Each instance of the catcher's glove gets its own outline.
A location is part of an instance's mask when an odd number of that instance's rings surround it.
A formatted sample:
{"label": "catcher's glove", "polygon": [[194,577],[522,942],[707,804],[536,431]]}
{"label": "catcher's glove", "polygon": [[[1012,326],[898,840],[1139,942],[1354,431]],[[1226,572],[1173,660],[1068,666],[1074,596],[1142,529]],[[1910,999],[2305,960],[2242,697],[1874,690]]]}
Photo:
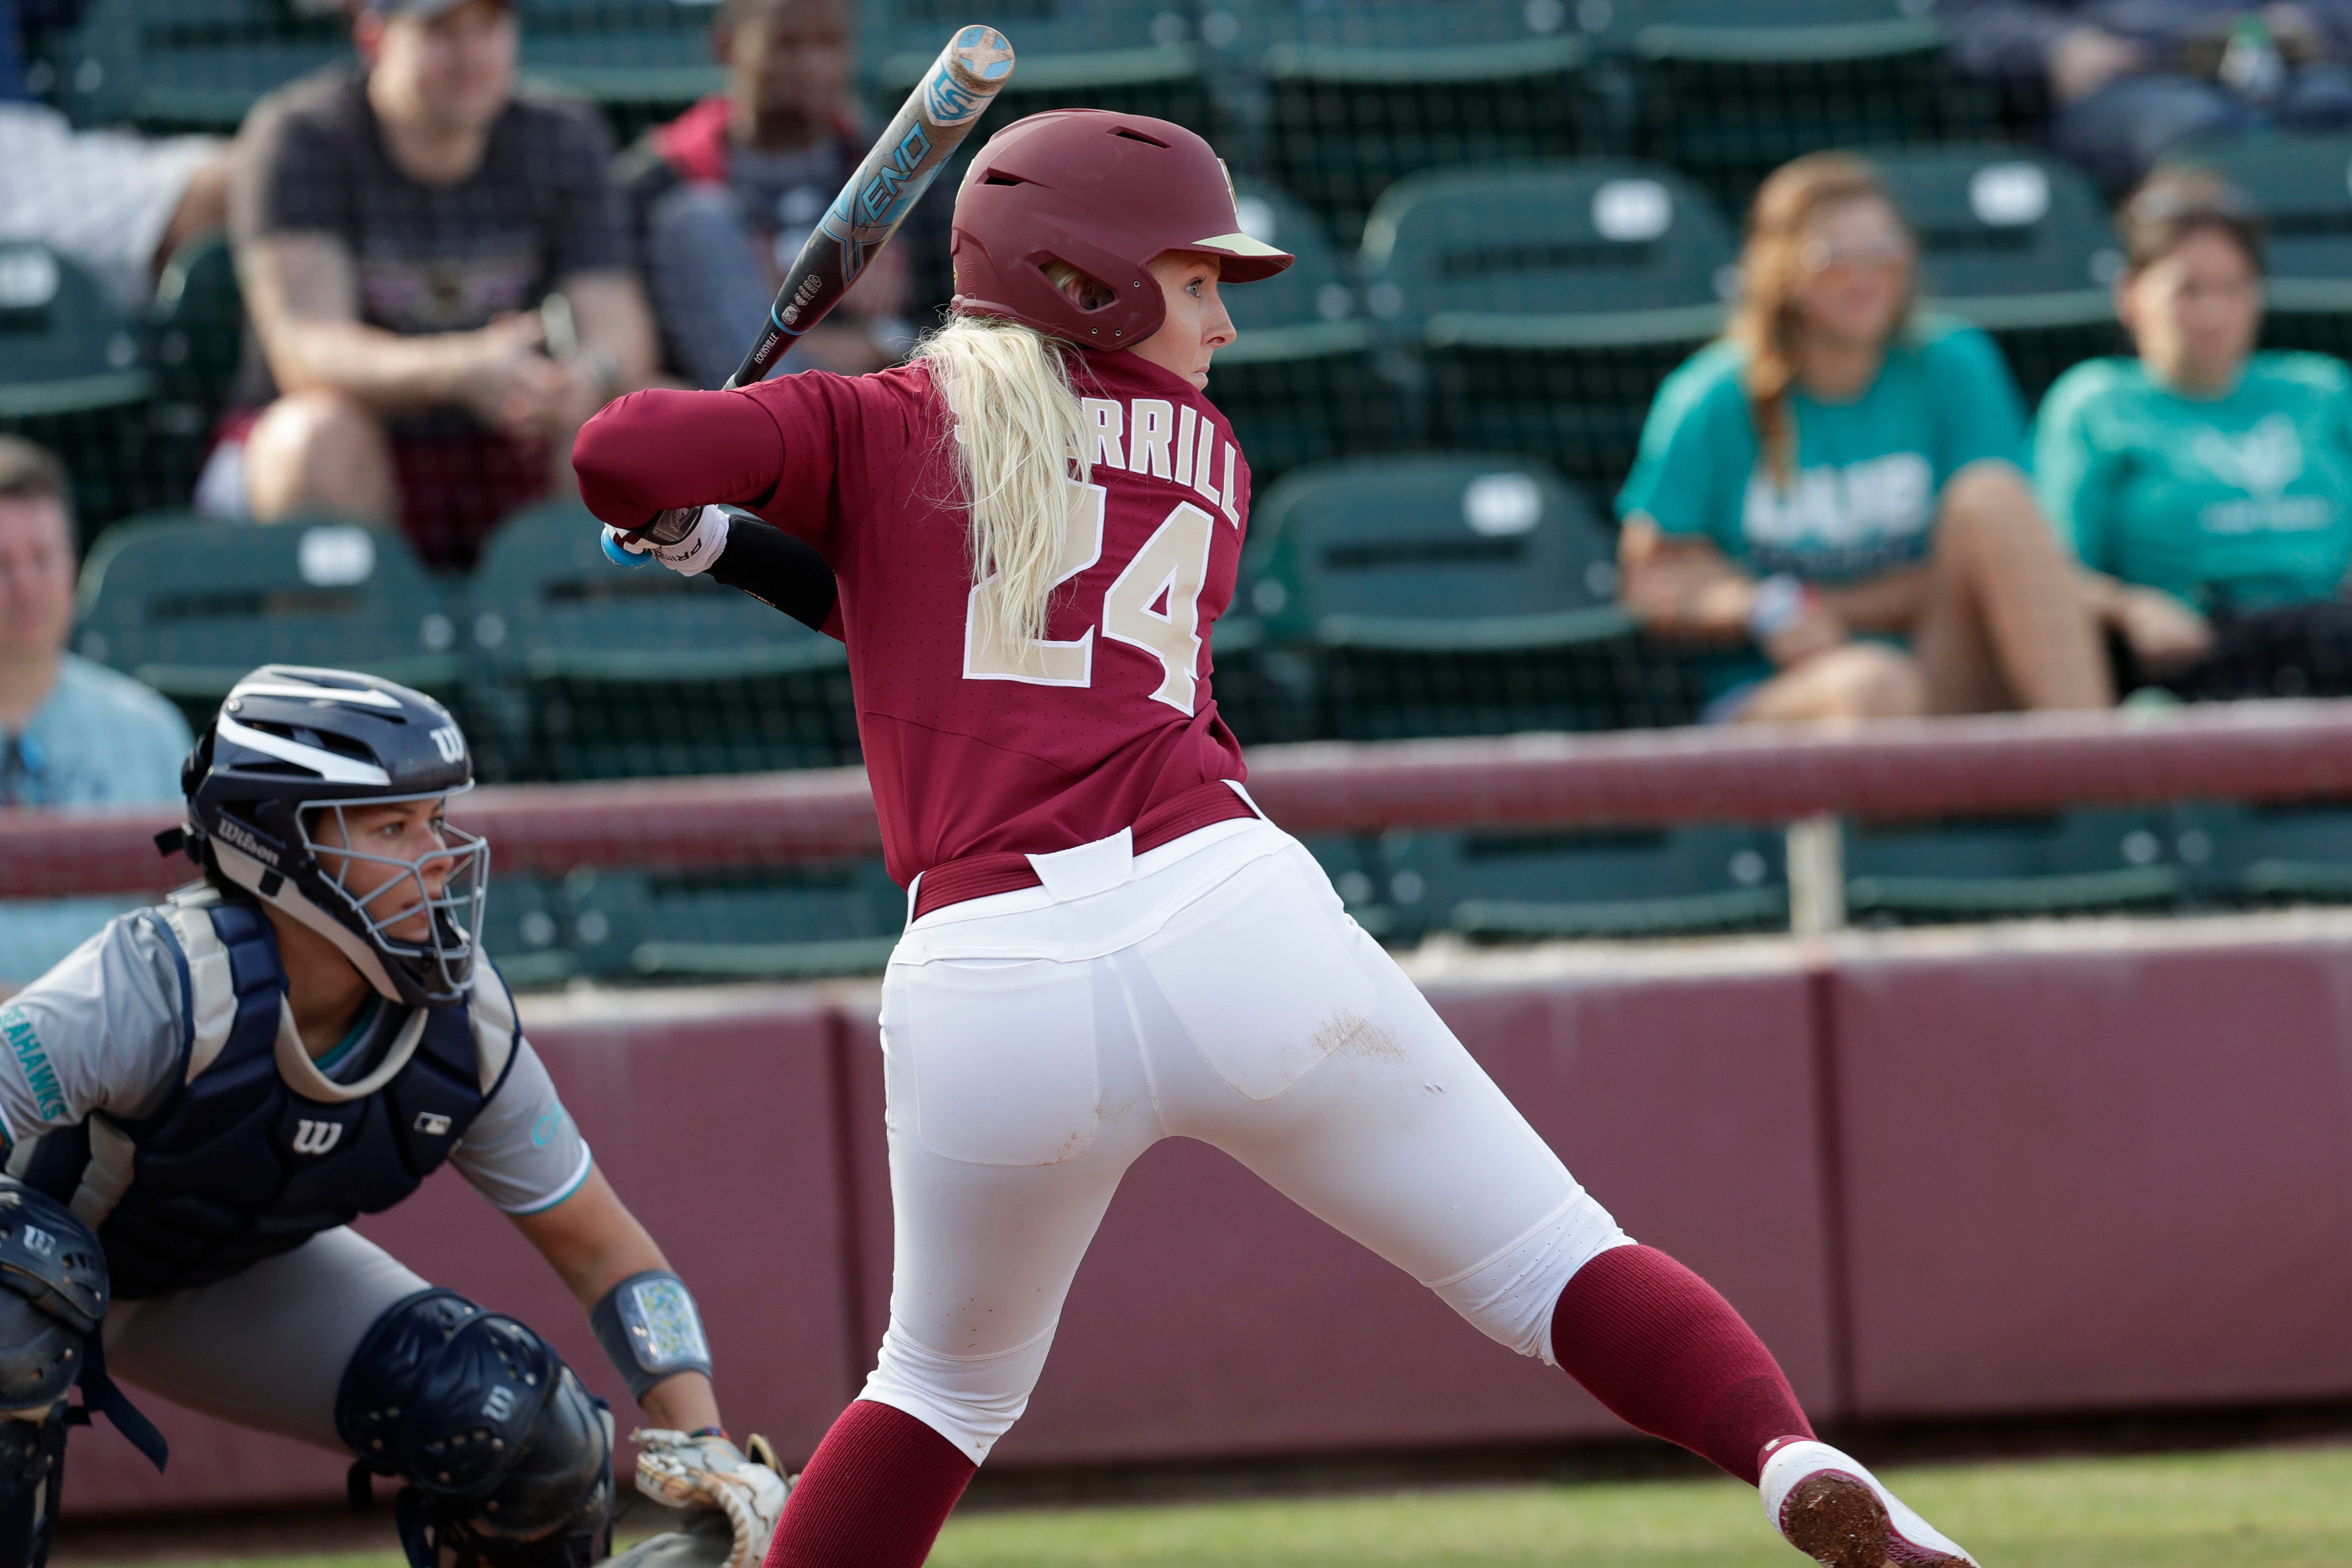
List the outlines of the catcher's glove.
{"label": "catcher's glove", "polygon": [[637,1448],[636,1488],[641,1496],[689,1514],[683,1530],[653,1536],[614,1560],[614,1568],[760,1568],[781,1514],[791,1485],[767,1440],[756,1435],[749,1439],[748,1454],[723,1436],[697,1436],[671,1429],[646,1429],[631,1433]]}

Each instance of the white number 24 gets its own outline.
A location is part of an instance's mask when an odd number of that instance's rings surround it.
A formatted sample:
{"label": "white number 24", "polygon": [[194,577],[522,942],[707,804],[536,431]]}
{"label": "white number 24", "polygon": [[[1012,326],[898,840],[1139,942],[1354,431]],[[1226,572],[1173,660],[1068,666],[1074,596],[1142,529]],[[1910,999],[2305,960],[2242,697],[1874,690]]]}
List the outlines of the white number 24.
{"label": "white number 24", "polygon": [[[1106,592],[1098,624],[1104,637],[1139,648],[1159,660],[1163,677],[1150,697],[1189,715],[1194,711],[1200,647],[1198,600],[1205,581],[1214,529],[1211,514],[1187,500],[1175,506]],[[981,586],[973,587],[968,604],[963,673],[966,679],[1011,680],[1041,685],[1084,687],[1091,685],[1096,626],[1073,640],[1034,639],[1027,658],[1003,639],[982,636],[978,610]],[[1056,588],[1097,563],[1105,535],[1105,492],[1101,485],[1087,484],[1076,495],[1054,584]],[[1166,613],[1153,608],[1165,597]]]}

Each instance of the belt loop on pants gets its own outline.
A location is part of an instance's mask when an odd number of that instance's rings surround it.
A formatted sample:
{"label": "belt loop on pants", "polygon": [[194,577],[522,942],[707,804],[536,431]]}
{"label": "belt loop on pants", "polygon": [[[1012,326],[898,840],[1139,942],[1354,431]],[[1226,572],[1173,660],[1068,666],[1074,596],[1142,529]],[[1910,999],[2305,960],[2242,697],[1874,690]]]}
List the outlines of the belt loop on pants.
{"label": "belt loop on pants", "polygon": [[[910,889],[911,921],[937,910],[978,898],[1045,885],[1028,854],[1001,852],[961,858],[925,869]],[[1143,813],[1133,826],[1132,852],[1138,856],[1220,822],[1263,816],[1235,781],[1217,780],[1195,786]]]}

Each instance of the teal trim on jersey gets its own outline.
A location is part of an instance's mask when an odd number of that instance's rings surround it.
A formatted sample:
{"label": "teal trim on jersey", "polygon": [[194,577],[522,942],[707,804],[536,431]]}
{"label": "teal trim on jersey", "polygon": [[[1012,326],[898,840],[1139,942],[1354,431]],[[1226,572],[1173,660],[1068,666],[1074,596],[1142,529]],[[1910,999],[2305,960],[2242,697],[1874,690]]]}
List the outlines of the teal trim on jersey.
{"label": "teal trim on jersey", "polygon": [[370,996],[345,1037],[324,1055],[315,1059],[314,1064],[322,1075],[335,1081],[347,1081],[339,1069],[352,1064],[362,1047],[374,1032],[385,1011],[385,999],[379,994]]}
{"label": "teal trim on jersey", "polygon": [[502,1208],[510,1216],[526,1216],[544,1212],[559,1205],[576,1193],[583,1186],[594,1167],[592,1152],[583,1148],[579,1167],[568,1182],[554,1194],[543,1200],[520,1207]]}

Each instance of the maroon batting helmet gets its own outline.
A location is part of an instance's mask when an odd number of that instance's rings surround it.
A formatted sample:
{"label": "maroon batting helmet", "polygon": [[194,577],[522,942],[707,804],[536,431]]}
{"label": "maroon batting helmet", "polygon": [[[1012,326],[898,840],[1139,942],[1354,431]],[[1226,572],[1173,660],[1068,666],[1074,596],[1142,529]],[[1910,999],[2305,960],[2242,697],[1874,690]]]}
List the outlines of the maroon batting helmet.
{"label": "maroon batting helmet", "polygon": [[[1209,144],[1192,131],[1159,119],[1079,108],[1033,114],[993,134],[973,160],[959,190],[953,217],[954,309],[961,313],[1005,317],[1092,350],[1124,350],[1156,331],[1166,313],[1161,290],[1146,268],[1154,258],[1171,250],[1201,251],[1220,257],[1223,281],[1245,282],[1271,277],[1295,258],[1242,232],[1231,177]],[[1104,284],[1112,297],[1090,310],[1069,298],[1042,269],[1058,260]]]}

